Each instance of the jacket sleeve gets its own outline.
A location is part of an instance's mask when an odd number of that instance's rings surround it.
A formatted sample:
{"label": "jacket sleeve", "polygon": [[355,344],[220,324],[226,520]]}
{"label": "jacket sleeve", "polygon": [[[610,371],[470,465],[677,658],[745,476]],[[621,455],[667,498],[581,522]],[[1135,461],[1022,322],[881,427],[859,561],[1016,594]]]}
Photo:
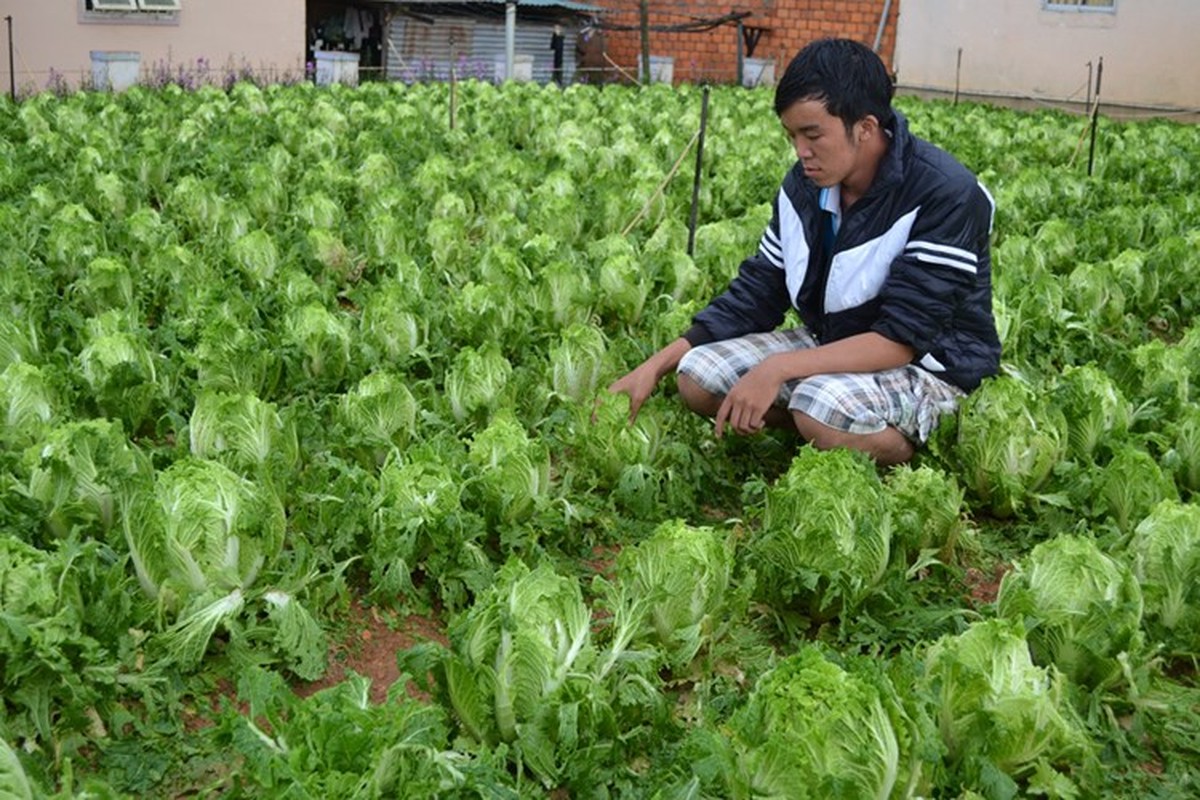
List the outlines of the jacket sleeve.
{"label": "jacket sleeve", "polygon": [[991,294],[978,290],[990,283],[989,239],[993,214],[992,200],[981,184],[971,181],[947,182],[923,202],[903,251],[893,263],[881,292],[880,318],[871,328],[890,339],[913,346],[918,361],[931,352],[942,333],[953,327],[965,304]]}
{"label": "jacket sleeve", "polygon": [[695,315],[692,326],[683,335],[693,346],[775,329],[783,320],[790,304],[786,282],[779,229],[779,203],[784,195],[782,191],[776,197],[771,221],[763,235],[756,253],[745,259],[741,264],[737,275],[726,290]]}

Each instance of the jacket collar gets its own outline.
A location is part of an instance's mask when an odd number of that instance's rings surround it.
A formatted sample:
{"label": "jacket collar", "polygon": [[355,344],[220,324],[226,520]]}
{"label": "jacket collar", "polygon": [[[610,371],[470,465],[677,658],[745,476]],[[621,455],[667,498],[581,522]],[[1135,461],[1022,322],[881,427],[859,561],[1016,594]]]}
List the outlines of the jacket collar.
{"label": "jacket collar", "polygon": [[893,110],[893,121],[884,129],[889,137],[889,146],[877,170],[875,177],[867,194],[872,194],[903,182],[904,166],[912,146],[912,136],[909,130],[907,120],[901,112]]}

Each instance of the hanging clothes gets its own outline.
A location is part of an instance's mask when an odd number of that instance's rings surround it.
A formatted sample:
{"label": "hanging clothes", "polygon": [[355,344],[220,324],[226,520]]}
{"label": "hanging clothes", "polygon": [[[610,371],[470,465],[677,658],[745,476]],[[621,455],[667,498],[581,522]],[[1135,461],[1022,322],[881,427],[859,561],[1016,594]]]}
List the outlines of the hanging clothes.
{"label": "hanging clothes", "polygon": [[370,11],[356,7],[347,7],[343,24],[345,37],[349,46],[356,50],[360,50],[365,40],[370,36],[374,21],[374,16]]}

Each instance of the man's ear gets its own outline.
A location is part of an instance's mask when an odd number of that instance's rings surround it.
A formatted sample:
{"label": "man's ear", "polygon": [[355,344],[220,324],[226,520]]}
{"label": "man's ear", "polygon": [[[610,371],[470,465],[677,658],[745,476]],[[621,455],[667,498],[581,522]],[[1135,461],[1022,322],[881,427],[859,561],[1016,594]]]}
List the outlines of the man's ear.
{"label": "man's ear", "polygon": [[880,133],[880,124],[878,118],[872,114],[868,114],[862,118],[855,124],[856,132],[856,137],[859,142],[863,142]]}

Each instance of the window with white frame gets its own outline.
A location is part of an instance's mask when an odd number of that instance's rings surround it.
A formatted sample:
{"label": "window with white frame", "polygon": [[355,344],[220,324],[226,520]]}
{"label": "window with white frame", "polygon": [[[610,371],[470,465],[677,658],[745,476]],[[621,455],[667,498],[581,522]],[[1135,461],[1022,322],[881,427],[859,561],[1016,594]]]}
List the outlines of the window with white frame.
{"label": "window with white frame", "polygon": [[1116,8],[1116,0],[1042,0],[1043,6],[1046,10],[1057,11],[1093,11],[1115,12]]}
{"label": "window with white frame", "polygon": [[80,21],[95,22],[150,23],[174,22],[181,7],[182,0],[80,0]]}

